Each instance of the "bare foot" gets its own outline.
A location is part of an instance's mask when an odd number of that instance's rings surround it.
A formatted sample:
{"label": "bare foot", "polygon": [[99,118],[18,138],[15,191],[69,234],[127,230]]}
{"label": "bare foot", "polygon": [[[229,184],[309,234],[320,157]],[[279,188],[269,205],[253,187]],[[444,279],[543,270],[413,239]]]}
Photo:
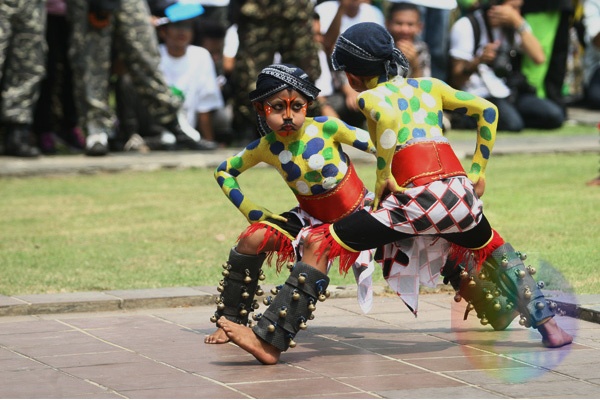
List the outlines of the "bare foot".
{"label": "bare foot", "polygon": [[552,317],[548,321],[537,327],[542,336],[542,342],[545,347],[552,348],[560,347],[568,344],[572,343],[573,337],[561,328]]}
{"label": "bare foot", "polygon": [[272,365],[278,362],[281,352],[280,350],[264,341],[254,334],[251,328],[231,322],[222,316],[217,322],[231,341],[254,356],[260,362],[267,365]]}
{"label": "bare foot", "polygon": [[229,342],[229,338],[223,330],[223,329],[219,327],[215,332],[210,335],[206,335],[204,342],[208,344],[221,344]]}

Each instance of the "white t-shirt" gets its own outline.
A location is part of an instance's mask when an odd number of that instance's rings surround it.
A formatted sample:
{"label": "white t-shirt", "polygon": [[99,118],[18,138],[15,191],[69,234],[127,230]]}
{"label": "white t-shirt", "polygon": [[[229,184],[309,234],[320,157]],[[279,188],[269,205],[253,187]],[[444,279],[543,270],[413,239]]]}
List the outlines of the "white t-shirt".
{"label": "white t-shirt", "polygon": [[[344,14],[341,19],[340,34],[350,27],[358,23],[365,22],[373,22],[385,27],[385,19],[383,14],[379,8],[367,3],[360,3],[359,11],[355,17],[351,18]],[[329,28],[339,8],[339,1],[335,0],[328,0],[316,6],[315,10],[319,15],[320,19],[321,33],[325,34]]]}
{"label": "white t-shirt", "polygon": [[584,3],[584,22],[586,30],[585,40],[587,44],[584,54],[584,82],[588,85],[592,76],[597,69],[600,68],[600,49],[596,47],[592,44],[592,40],[600,31],[600,0],[586,0]]}
{"label": "white t-shirt", "polygon": [[191,126],[197,128],[197,113],[209,112],[224,107],[224,101],[218,84],[214,63],[208,50],[201,47],[189,45],[184,56],[176,58],[169,55],[165,45],[161,43],[160,48],[161,61],[160,68],[168,85],[176,88],[184,94],[183,110]]}
{"label": "white t-shirt", "polygon": [[[503,80],[495,75],[492,69],[486,64],[479,64],[477,72],[472,74],[469,79],[461,89],[475,95],[486,98],[492,97],[501,98],[509,97],[510,91]],[[449,53],[451,57],[462,60],[469,61],[473,60],[474,56],[474,33],[472,25],[467,17],[462,17],[455,22],[450,31],[450,36]],[[489,42],[483,15],[479,12],[475,12],[475,16],[480,28],[480,39],[479,46],[475,54],[480,56],[485,46]],[[501,28],[496,27],[492,28],[493,38],[505,41]],[[519,35],[515,35],[515,43],[518,47],[521,43]]]}

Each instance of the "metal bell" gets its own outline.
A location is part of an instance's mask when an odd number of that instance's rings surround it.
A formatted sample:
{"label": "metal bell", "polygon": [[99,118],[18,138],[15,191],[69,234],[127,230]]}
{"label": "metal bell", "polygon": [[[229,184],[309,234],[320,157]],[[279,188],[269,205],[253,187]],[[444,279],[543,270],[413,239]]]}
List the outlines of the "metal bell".
{"label": "metal bell", "polygon": [[285,318],[287,315],[287,308],[286,306],[282,306],[279,312],[279,317],[281,318]]}
{"label": "metal bell", "polygon": [[325,293],[326,298],[329,298],[331,295],[330,291],[328,290],[326,290]]}
{"label": "metal bell", "polygon": [[502,258],[501,262],[501,266],[505,268],[508,266],[508,259],[505,254]]}
{"label": "metal bell", "polygon": [[299,329],[305,330],[306,328],[307,330],[307,326],[306,321],[302,316],[299,321]]}
{"label": "metal bell", "polygon": [[210,320],[212,323],[216,323],[218,319],[216,315],[212,315],[210,318]]}
{"label": "metal bell", "polygon": [[458,303],[459,302],[462,300],[462,296],[458,293],[456,293],[454,297],[454,301]]}
{"label": "metal bell", "polygon": [[269,306],[271,303],[273,299],[272,296],[268,296],[263,299],[263,303],[264,305]]}
{"label": "metal bell", "polygon": [[270,294],[277,295],[279,291],[278,287],[273,287],[275,288],[272,288],[270,292],[272,293]]}
{"label": "metal bell", "polygon": [[301,284],[305,283],[307,277],[306,274],[302,273],[300,274],[299,274],[298,278],[298,282]]}
{"label": "metal bell", "polygon": [[538,280],[537,285],[539,289],[543,289],[545,287],[545,283],[543,281],[539,281]]}
{"label": "metal bell", "polygon": [[530,265],[526,267],[528,272],[530,275],[534,275],[536,273],[536,269]]}
{"label": "metal bell", "polygon": [[289,270],[291,271],[293,269],[294,265],[295,264],[291,262],[287,264],[288,271]]}
{"label": "metal bell", "polygon": [[308,318],[308,320],[313,320],[315,318],[314,314],[311,313]]}
{"label": "metal bell", "polygon": [[294,301],[298,301],[300,299],[300,295],[297,290],[294,290],[292,296],[292,300]]}
{"label": "metal bell", "polygon": [[553,310],[557,308],[557,303],[553,302],[550,302],[549,307],[552,311]]}
{"label": "metal bell", "polygon": [[243,282],[246,284],[248,284],[252,282],[252,278],[248,275],[247,274],[244,278]]}
{"label": "metal bell", "polygon": [[532,295],[532,292],[531,291],[527,286],[524,291],[524,295],[523,293],[525,299],[530,299]]}
{"label": "metal bell", "polygon": [[467,309],[468,311],[472,311],[474,308],[474,306],[470,301],[467,305]]}
{"label": "metal bell", "polygon": [[224,291],[224,287],[223,285],[219,285],[218,287],[217,285],[217,290],[218,292],[222,292]]}
{"label": "metal bell", "polygon": [[240,316],[245,317],[248,315],[248,311],[244,308],[240,310],[239,313]]}
{"label": "metal bell", "polygon": [[223,264],[222,263],[222,268],[225,269],[229,269],[230,267],[230,266],[227,262]]}
{"label": "metal bell", "polygon": [[461,279],[466,279],[469,275],[467,271],[463,269],[460,273],[459,275]]}
{"label": "metal bell", "polygon": [[255,294],[256,296],[260,296],[259,297],[264,295],[264,292],[260,286],[256,288]]}
{"label": "metal bell", "polygon": [[471,277],[469,283],[468,281],[468,286],[471,287],[477,286],[476,285],[476,283],[473,277]]}
{"label": "metal bell", "polygon": [[524,253],[519,252],[519,256],[522,261],[526,260],[527,259],[527,255],[528,254]]}
{"label": "metal bell", "polygon": [[225,309],[225,304],[223,302],[219,302],[221,303],[218,303],[217,308],[218,310],[222,310]]}
{"label": "metal bell", "polygon": [[258,321],[262,318],[263,314],[261,313],[256,313],[252,315],[252,319],[255,321]]}
{"label": "metal bell", "polygon": [[316,310],[316,307],[314,303],[312,302],[310,302],[307,308],[308,308],[309,312],[310,310],[311,312]]}
{"label": "metal bell", "polygon": [[242,295],[241,295],[243,299],[247,299],[251,296],[250,295],[247,291],[242,292]]}
{"label": "metal bell", "polygon": [[519,324],[522,326],[526,326],[527,324],[527,319],[525,317],[521,317],[519,321]]}
{"label": "metal bell", "polygon": [[257,310],[260,306],[256,300],[254,300],[252,304],[252,308],[256,310],[256,308]]}
{"label": "metal bell", "polygon": [[497,311],[501,310],[501,304],[497,301],[495,301],[493,305],[493,309]]}
{"label": "metal bell", "polygon": [[258,279],[261,281],[265,280],[266,278],[265,274],[262,271],[261,269]]}
{"label": "metal bell", "polygon": [[275,330],[275,326],[272,324],[270,324],[267,328],[268,332],[273,333]]}
{"label": "metal bell", "polygon": [[541,302],[536,302],[535,307],[536,309],[541,310],[545,308],[545,303],[540,301]]}
{"label": "metal bell", "polygon": [[222,271],[222,275],[225,277],[228,277],[229,275],[229,270],[226,269]]}
{"label": "metal bell", "polygon": [[319,294],[318,299],[321,302],[325,301],[327,298],[327,296],[326,295],[322,293],[323,294]]}
{"label": "metal bell", "polygon": [[478,276],[480,280],[486,280],[487,278],[486,274],[484,272],[480,272]]}
{"label": "metal bell", "polygon": [[290,339],[289,343],[289,347],[291,348],[295,348],[296,346],[296,342],[294,340]]}
{"label": "metal bell", "polygon": [[525,271],[518,269],[517,270],[516,268],[515,273],[517,276],[517,277],[521,279],[525,277]]}
{"label": "metal bell", "polygon": [[512,310],[514,306],[513,304],[509,302],[510,303],[507,303],[505,308],[508,310]]}
{"label": "metal bell", "polygon": [[486,319],[485,315],[480,319],[480,323],[483,325],[487,325],[489,322],[487,318]]}

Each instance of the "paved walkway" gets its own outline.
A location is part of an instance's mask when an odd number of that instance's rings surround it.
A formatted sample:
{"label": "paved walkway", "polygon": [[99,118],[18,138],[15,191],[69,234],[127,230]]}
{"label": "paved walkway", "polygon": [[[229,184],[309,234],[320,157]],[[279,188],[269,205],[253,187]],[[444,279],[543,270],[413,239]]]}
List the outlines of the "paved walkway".
{"label": "paved walkway", "polygon": [[[384,295],[381,287],[370,314],[362,314],[355,298],[355,286],[332,288],[332,298],[318,305],[315,319],[297,337],[298,346],[283,354],[279,365],[263,366],[233,344],[205,345],[202,338],[215,329],[208,317],[214,312],[215,287],[193,287],[0,297],[0,398],[600,398],[600,374],[596,368],[600,360],[600,295],[572,296],[547,293],[562,308],[557,322],[576,337],[574,344],[560,349],[543,349],[538,332],[520,327],[516,321],[504,332],[495,332],[472,316],[463,322],[464,302],[455,303],[450,292],[421,295],[419,317],[415,319],[398,298]],[[44,157],[34,161],[0,156],[0,176],[6,177],[135,169],[142,170],[162,168],[214,167],[235,149],[226,149],[211,153],[186,153],[114,154],[99,158],[80,156]],[[521,137],[510,135],[499,138],[493,153],[535,152],[600,151],[598,135]],[[597,113],[575,112],[571,116],[595,129],[594,124],[600,120]],[[473,141],[453,141],[458,154],[466,155],[472,151]]]}

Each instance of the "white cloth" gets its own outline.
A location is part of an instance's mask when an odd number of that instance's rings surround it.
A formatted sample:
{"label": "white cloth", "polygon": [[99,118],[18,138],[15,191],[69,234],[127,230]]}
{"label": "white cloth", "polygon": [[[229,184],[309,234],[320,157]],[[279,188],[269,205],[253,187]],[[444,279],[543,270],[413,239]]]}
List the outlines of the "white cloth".
{"label": "white cloth", "polygon": [[456,8],[457,4],[456,0],[387,0],[392,3],[398,3],[403,2],[412,3],[421,6],[432,8],[444,9],[451,10]]}
{"label": "white cloth", "polygon": [[[359,11],[356,16],[352,18],[344,14],[341,19],[340,34],[350,27],[358,23],[365,22],[373,22],[385,27],[385,19],[383,14],[380,9],[370,4],[364,2],[360,4]],[[321,29],[321,33],[325,34],[329,28],[339,8],[339,2],[336,0],[329,0],[320,4],[315,7],[315,12],[320,16]]]}
{"label": "white cloth", "polygon": [[224,44],[223,55],[226,57],[233,58],[236,56],[239,46],[239,38],[237,30],[237,24],[232,24],[227,30],[225,35]]}
{"label": "white cloth", "polygon": [[586,31],[585,40],[587,45],[584,54],[584,83],[588,84],[592,76],[597,69],[600,68],[600,48],[595,47],[592,43],[592,39],[600,32],[600,0],[586,0],[584,3],[584,22]]}
{"label": "white cloth", "polygon": [[318,54],[321,70],[321,74],[317,80],[316,79],[315,85],[321,90],[318,96],[323,96],[325,97],[333,95],[333,78],[329,67],[326,52],[320,49]]}
{"label": "white cloth", "polygon": [[[450,31],[450,38],[449,53],[451,57],[462,60],[468,61],[472,61],[475,53],[478,57],[482,53],[485,46],[489,41],[483,16],[480,12],[476,12],[475,15],[480,28],[480,39],[478,47],[474,42],[474,32],[471,23],[467,17],[460,18],[455,22]],[[486,98],[492,97],[501,98],[506,98],[510,94],[510,90],[502,79],[496,76],[491,68],[486,64],[480,64],[478,67],[478,73],[473,73],[465,84],[461,89],[474,95]],[[505,40],[500,27],[492,28],[493,32],[493,38],[497,38],[497,40]],[[519,35],[515,35],[515,43],[518,47],[521,42]],[[477,51],[473,50],[477,47]]]}
{"label": "white cloth", "polygon": [[184,95],[183,111],[191,127],[197,127],[197,113],[209,112],[224,107],[224,101],[217,80],[216,70],[211,55],[206,49],[196,46],[188,46],[185,56],[176,58],[169,55],[165,45],[161,43],[160,48],[161,61],[160,68],[163,73],[168,86],[178,88]]}

